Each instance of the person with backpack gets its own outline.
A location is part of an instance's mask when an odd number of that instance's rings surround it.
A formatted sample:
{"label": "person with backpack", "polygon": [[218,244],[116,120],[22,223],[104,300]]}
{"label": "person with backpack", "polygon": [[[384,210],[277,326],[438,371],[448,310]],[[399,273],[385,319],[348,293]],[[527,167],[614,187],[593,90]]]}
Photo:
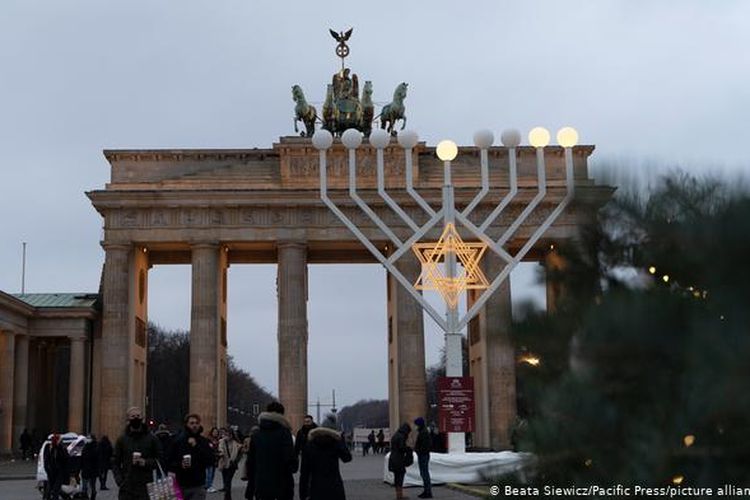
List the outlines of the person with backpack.
{"label": "person with backpack", "polygon": [[391,438],[390,455],[388,461],[388,468],[394,475],[394,484],[397,500],[408,498],[403,495],[403,486],[406,470],[413,462],[413,453],[411,448],[406,443],[412,427],[407,423],[403,423]]}

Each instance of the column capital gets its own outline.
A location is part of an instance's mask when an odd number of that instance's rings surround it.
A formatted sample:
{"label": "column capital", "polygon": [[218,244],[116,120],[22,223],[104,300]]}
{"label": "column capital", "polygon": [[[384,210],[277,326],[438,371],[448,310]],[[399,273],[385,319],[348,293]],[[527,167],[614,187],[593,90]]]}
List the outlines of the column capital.
{"label": "column capital", "polygon": [[103,241],[100,243],[106,252],[107,251],[114,250],[129,251],[133,249],[133,244],[129,242],[113,242]]}
{"label": "column capital", "polygon": [[303,240],[282,240],[277,242],[277,249],[286,248],[302,248],[307,249],[307,241]]}

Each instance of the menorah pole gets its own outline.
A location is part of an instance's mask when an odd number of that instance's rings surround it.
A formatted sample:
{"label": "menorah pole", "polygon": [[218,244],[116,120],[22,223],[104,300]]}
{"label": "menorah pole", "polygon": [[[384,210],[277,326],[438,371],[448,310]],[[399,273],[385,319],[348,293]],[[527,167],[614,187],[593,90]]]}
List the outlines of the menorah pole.
{"label": "menorah pole", "polygon": [[[453,300],[446,300],[446,319],[447,327],[445,335],[446,363],[446,377],[463,377],[463,355],[461,345],[462,335],[458,327],[459,322],[458,297]],[[444,161],[444,185],[442,193],[444,212],[444,226],[455,225],[455,213],[454,192],[451,179],[451,161]],[[450,432],[448,436],[448,453],[465,453],[465,433]],[[449,283],[453,281],[457,275],[457,266],[455,248],[448,247],[445,257],[446,276]]]}

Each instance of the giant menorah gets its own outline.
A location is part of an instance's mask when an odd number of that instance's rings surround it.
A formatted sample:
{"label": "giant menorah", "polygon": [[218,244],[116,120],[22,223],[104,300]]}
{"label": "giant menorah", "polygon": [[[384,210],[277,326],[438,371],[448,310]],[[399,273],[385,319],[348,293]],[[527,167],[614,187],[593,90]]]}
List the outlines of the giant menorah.
{"label": "giant menorah", "polygon": [[[536,148],[537,194],[497,239],[489,236],[488,230],[518,194],[516,150],[522,139],[517,130],[505,130],[500,138],[509,153],[508,192],[480,223],[471,222],[470,215],[490,191],[488,150],[495,140],[491,131],[479,131],[474,136],[474,142],[480,153],[481,189],[461,211],[456,207],[451,176],[451,163],[458,155],[458,147],[451,141],[442,141],[437,145],[436,152],[444,166],[441,208],[435,209],[416,190],[413,183],[412,151],[418,143],[417,133],[408,130],[399,132],[397,141],[405,151],[405,190],[427,217],[427,221],[419,224],[385,190],[384,149],[390,144],[391,135],[382,130],[374,130],[369,137],[369,144],[376,149],[377,193],[410,229],[411,235],[405,239],[400,238],[357,193],[356,152],[363,139],[361,132],[351,128],[342,134],[341,140],[348,152],[348,195],[393,244],[393,252],[381,251],[328,196],[327,177],[327,151],[333,144],[333,136],[327,130],[318,130],[312,137],[313,146],[319,150],[320,196],[325,204],[420,305],[445,333],[446,349],[446,376],[462,377],[461,332],[570,203],[574,194],[573,161],[572,149],[578,141],[577,131],[567,126],[557,133],[558,144],[564,148],[566,179],[564,196],[514,255],[504,246],[546,196],[545,147],[549,145],[550,135],[546,129],[537,126],[529,134],[529,143]],[[397,260],[412,250],[422,264],[422,271],[416,283],[411,283],[395,266]],[[486,250],[494,252],[505,262],[499,274],[489,281],[482,272],[480,261]],[[459,311],[459,297],[468,289],[484,290],[462,316]],[[445,317],[422,295],[421,290],[436,290],[446,303]],[[449,453],[465,453],[464,433],[449,433]],[[421,242],[424,237],[441,223],[443,232],[437,242]],[[459,226],[478,240],[468,243],[460,237]]]}

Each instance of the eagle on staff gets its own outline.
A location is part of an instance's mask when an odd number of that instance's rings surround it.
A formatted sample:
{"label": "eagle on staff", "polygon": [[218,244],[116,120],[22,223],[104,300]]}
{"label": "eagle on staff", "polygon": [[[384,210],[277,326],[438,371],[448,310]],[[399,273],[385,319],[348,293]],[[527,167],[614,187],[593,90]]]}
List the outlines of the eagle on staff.
{"label": "eagle on staff", "polygon": [[329,28],[329,31],[334,39],[338,42],[336,49],[336,54],[341,58],[342,62],[342,71],[344,67],[344,59],[349,55],[350,49],[346,43],[350,38],[353,31],[353,27],[346,31],[337,32],[334,30]]}

